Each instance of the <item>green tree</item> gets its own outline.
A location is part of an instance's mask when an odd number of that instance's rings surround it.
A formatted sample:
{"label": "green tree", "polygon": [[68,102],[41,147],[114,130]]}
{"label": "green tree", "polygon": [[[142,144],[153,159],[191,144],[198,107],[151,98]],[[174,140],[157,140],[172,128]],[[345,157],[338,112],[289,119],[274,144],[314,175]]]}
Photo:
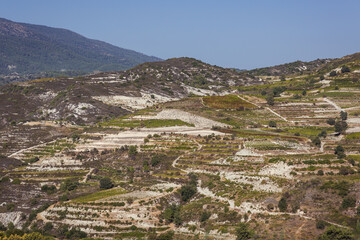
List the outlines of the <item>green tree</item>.
{"label": "green tree", "polygon": [[135,145],[131,146],[130,145],[128,152],[129,157],[134,160],[138,152],[137,150],[137,146]]}
{"label": "green tree", "polygon": [[335,119],[334,118],[330,118],[327,120],[327,124],[331,125],[335,125]]}
{"label": "green tree", "polygon": [[318,147],[322,146],[321,145],[321,141],[319,137],[318,136],[312,139],[312,143]]}
{"label": "green tree", "polygon": [[333,72],[330,72],[329,76],[331,77],[335,77],[337,74],[337,72],[335,71],[331,71]]}
{"label": "green tree", "polygon": [[345,150],[343,147],[344,146],[339,145],[335,148],[334,152],[337,156],[338,159],[342,159],[342,158],[346,157]]}
{"label": "green tree", "polygon": [[332,225],[328,228],[327,229],[324,233],[319,236],[318,240],[354,240],[354,236],[352,234],[350,230],[342,228],[337,227]]}
{"label": "green tree", "polygon": [[268,126],[274,128],[278,127],[277,126],[277,123],[275,121],[271,120],[271,122],[270,120]]}
{"label": "green tree", "polygon": [[345,65],[343,65],[341,69],[342,74],[343,73],[350,72],[351,71],[349,67]]}
{"label": "green tree", "polygon": [[279,209],[281,212],[285,212],[287,209],[287,205],[288,207],[286,199],[284,197],[282,198],[281,198],[278,204]]}
{"label": "green tree", "polygon": [[347,120],[347,114],[348,116],[347,112],[343,111],[341,111],[340,114],[340,116],[343,121]]}
{"label": "green tree", "polygon": [[113,187],[114,185],[109,177],[105,177],[101,179],[100,180],[100,188],[103,189],[109,189]]}
{"label": "green tree", "polygon": [[335,132],[342,133],[344,133],[348,127],[347,123],[344,121],[337,121],[335,124],[334,129],[335,127]]}
{"label": "green tree", "polygon": [[268,105],[273,106],[274,104],[274,99],[273,94],[272,96],[271,94],[267,96],[266,99]]}
{"label": "green tree", "polygon": [[249,229],[248,224],[244,223],[240,223],[236,229],[236,239],[239,240],[244,240],[251,239],[253,237],[254,233]]}

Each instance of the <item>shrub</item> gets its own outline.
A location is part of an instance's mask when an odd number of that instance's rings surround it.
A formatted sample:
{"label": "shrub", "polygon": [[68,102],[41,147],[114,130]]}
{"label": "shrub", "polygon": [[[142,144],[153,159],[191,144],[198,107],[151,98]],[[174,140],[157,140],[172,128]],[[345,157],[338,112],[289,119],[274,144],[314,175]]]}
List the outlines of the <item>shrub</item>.
{"label": "shrub", "polygon": [[101,179],[100,180],[100,188],[103,189],[109,189],[113,187],[114,185],[109,177],[105,177]]}
{"label": "shrub", "polygon": [[331,71],[329,75],[331,77],[333,77],[337,75],[337,72],[335,71]]}
{"label": "shrub", "polygon": [[271,106],[275,105],[274,104],[274,99],[273,95],[268,95],[266,98],[267,104]]}
{"label": "shrub", "polygon": [[347,112],[343,111],[341,111],[340,114],[340,116],[343,121],[347,120],[347,114],[348,116]]}
{"label": "shrub", "polygon": [[285,198],[283,198],[285,197],[281,198],[278,204],[279,209],[281,212],[285,212],[287,209],[287,202]]}
{"label": "shrub", "polygon": [[334,152],[337,156],[338,159],[341,159],[347,156],[345,154],[345,149],[340,145],[339,145],[335,148]]}
{"label": "shrub", "polygon": [[251,239],[253,237],[254,233],[250,230],[249,229],[248,224],[244,223],[240,223],[236,229],[236,240],[244,240]]}
{"label": "shrub", "polygon": [[319,132],[319,135],[317,136],[322,137],[326,138],[327,136],[327,131],[326,130],[322,130],[320,134]]}
{"label": "shrub", "polygon": [[75,190],[78,186],[79,184],[76,180],[72,179],[67,179],[61,184],[60,188],[61,190],[66,191],[66,190],[69,191]]}
{"label": "shrub", "polygon": [[342,74],[343,73],[350,72],[351,71],[349,67],[345,65],[343,65],[341,69]]}
{"label": "shrub", "polygon": [[268,126],[274,128],[278,127],[277,126],[277,123],[275,121],[271,120],[270,122],[269,120]]}
{"label": "shrub", "polygon": [[353,240],[354,238],[350,230],[342,228],[337,227],[332,225],[322,234],[320,235],[318,239],[321,240]]}
{"label": "shrub", "polygon": [[326,121],[327,123],[327,124],[331,125],[335,125],[335,119],[334,118],[330,118]]}
{"label": "shrub", "polygon": [[335,131],[340,133],[344,133],[345,131],[348,127],[347,123],[344,121],[337,121],[334,126],[335,127]]}
{"label": "shrub", "polygon": [[200,218],[200,222],[204,222],[208,220],[210,218],[211,214],[210,212],[205,211],[203,212],[202,213]]}
{"label": "shrub", "polygon": [[322,146],[321,145],[321,141],[319,137],[318,136],[312,139],[312,143],[318,147]]}
{"label": "shrub", "polygon": [[316,227],[317,229],[321,229],[322,230],[323,228],[324,230],[327,224],[324,220],[317,220],[316,223]]}
{"label": "shrub", "polygon": [[41,191],[48,193],[46,194],[51,194],[55,192],[56,190],[56,186],[54,185],[44,185],[41,187]]}
{"label": "shrub", "polygon": [[347,196],[349,197],[346,197],[343,199],[341,207],[344,209],[346,209],[350,207],[355,207],[356,205],[356,198],[352,196]]}
{"label": "shrub", "polygon": [[188,185],[183,185],[180,189],[179,191],[181,196],[181,200],[184,202],[186,202],[192,198],[196,193],[197,192],[196,188],[197,187],[192,184],[186,184]]}

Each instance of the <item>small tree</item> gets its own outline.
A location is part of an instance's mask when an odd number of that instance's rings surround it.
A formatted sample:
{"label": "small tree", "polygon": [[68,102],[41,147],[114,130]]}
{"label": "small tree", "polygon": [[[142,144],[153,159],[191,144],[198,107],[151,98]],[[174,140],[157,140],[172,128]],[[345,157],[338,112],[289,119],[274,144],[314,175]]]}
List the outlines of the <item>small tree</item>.
{"label": "small tree", "polygon": [[327,131],[326,130],[322,130],[321,133],[320,132],[318,136],[321,137],[326,138],[327,136]]}
{"label": "small tree", "polygon": [[105,177],[105,178],[100,179],[100,188],[103,189],[109,189],[113,187],[114,185],[109,177]]}
{"label": "small tree", "polygon": [[303,90],[302,93],[303,96],[306,96],[307,93],[306,90]]}
{"label": "small tree", "polygon": [[248,224],[244,223],[240,223],[236,229],[236,240],[244,240],[251,239],[253,236],[254,235],[252,231],[249,229]]}
{"label": "small tree", "polygon": [[341,145],[338,145],[335,149],[334,153],[336,154],[338,159],[342,159],[342,158],[346,157],[345,150]]}
{"label": "small tree", "polygon": [[137,151],[137,146],[130,146],[128,152],[128,154],[131,159],[135,159],[135,155],[136,156],[138,152]]}
{"label": "small tree", "polygon": [[312,143],[318,147],[322,146],[321,145],[321,141],[319,137],[318,136],[312,139]]}
{"label": "small tree", "polygon": [[274,99],[273,94],[272,96],[271,94],[267,96],[266,100],[268,105],[273,106],[274,104]]}
{"label": "small tree", "polygon": [[327,120],[327,124],[331,125],[335,125],[335,119],[334,118],[330,118]]}
{"label": "small tree", "polygon": [[342,228],[337,227],[333,225],[328,228],[327,229],[324,233],[320,235],[318,239],[321,240],[353,240],[354,238],[350,230]]}
{"label": "small tree", "polygon": [[281,212],[285,212],[287,209],[287,205],[288,207],[286,199],[284,197],[282,198],[281,198],[278,204],[279,209]]}
{"label": "small tree", "polygon": [[348,127],[347,123],[344,121],[337,121],[334,126],[335,130],[335,132],[342,133],[344,133]]}
{"label": "small tree", "polygon": [[342,65],[341,72],[343,73],[350,72],[351,71],[349,67],[345,65],[343,67]]}
{"label": "small tree", "polygon": [[278,127],[277,126],[277,123],[275,121],[271,120],[271,122],[270,120],[268,126],[274,128]]}
{"label": "small tree", "polygon": [[340,114],[340,116],[343,121],[347,120],[347,114],[348,116],[347,112],[343,111],[341,111]]}
{"label": "small tree", "polygon": [[337,74],[337,72],[335,71],[331,71],[333,72],[330,72],[329,76],[331,77],[335,77]]}
{"label": "small tree", "polygon": [[283,74],[280,78],[281,81],[286,81],[286,78]]}

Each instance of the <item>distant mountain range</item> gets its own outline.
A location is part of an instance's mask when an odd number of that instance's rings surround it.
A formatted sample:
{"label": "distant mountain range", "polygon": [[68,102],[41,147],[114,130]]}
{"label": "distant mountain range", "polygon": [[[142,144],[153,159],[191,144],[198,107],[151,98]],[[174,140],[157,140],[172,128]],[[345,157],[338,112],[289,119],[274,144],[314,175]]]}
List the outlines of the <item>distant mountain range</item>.
{"label": "distant mountain range", "polygon": [[39,25],[13,22],[6,19],[0,18],[0,75],[4,76],[17,74],[21,75],[28,74],[38,74],[42,72],[49,72],[67,75],[76,75],[96,71],[115,71],[129,69],[141,63],[162,60],[156,57],[148,56],[138,52],[118,47],[112,45],[101,41],[89,39],[74,32],[64,29],[55,28]]}

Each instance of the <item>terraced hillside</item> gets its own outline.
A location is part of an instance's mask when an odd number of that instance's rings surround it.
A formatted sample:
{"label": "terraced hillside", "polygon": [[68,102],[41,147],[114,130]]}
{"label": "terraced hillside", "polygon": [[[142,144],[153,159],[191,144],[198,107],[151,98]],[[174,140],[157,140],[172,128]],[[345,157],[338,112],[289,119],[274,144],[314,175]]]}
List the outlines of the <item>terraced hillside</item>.
{"label": "terraced hillside", "polygon": [[[76,93],[83,87],[81,93],[105,109],[126,109],[107,117],[96,118],[95,113],[89,112],[83,125],[77,125],[75,121],[57,119],[57,115],[43,115],[45,120],[9,121],[4,124],[1,165],[0,221],[6,226],[12,221],[16,227],[60,238],[131,239],[260,239],[335,239],[340,236],[350,240],[359,238],[360,200],[360,133],[360,82],[356,66],[348,62],[328,71],[293,77],[288,75],[284,82],[275,77],[255,85],[250,84],[251,77],[230,72],[219,74],[221,69],[188,59],[174,59],[164,63],[146,64],[127,72],[104,74],[75,79],[30,82],[28,87],[62,86],[72,82],[77,84],[55,106],[67,106],[77,99]],[[208,74],[205,84],[199,85],[194,74]],[[136,84],[142,88],[140,92],[131,94],[130,89],[137,89]],[[21,141],[13,141],[25,133],[29,135]],[[155,81],[161,81],[160,89],[155,92]],[[197,67],[206,68],[203,73]],[[167,86],[172,92],[161,88]],[[10,224],[9,234],[14,230]],[[97,114],[102,117],[106,111]]]}

